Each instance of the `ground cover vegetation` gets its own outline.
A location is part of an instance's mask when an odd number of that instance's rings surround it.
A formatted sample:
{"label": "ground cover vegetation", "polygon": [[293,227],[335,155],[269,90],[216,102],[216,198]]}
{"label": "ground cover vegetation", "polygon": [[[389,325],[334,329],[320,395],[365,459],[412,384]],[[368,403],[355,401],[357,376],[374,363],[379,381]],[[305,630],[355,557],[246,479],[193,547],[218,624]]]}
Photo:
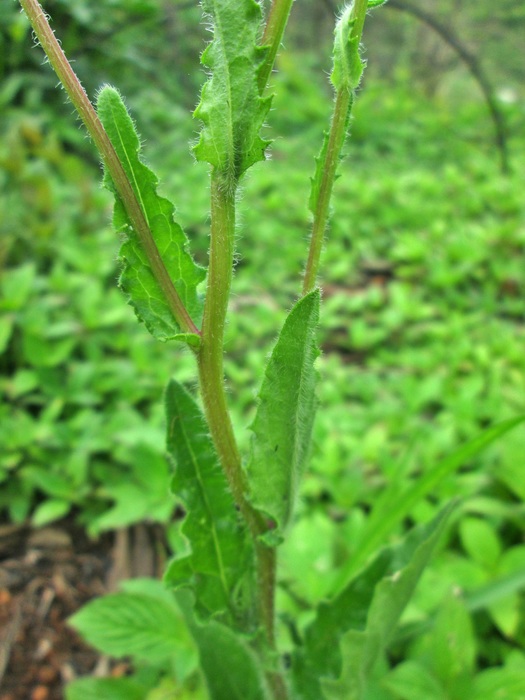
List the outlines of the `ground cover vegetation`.
{"label": "ground cover vegetation", "polygon": [[[523,203],[518,176],[501,178],[483,105],[446,101],[369,79],[356,105],[350,159],[342,165],[333,203],[335,212],[323,261],[323,309],[318,341],[323,351],[316,364],[321,377],[310,467],[304,478],[293,527],[279,550],[277,644],[292,662],[295,692],[318,698],[320,676],[326,697],[353,697],[352,636],[347,634],[331,668],[316,667],[331,626],[329,606],[322,603],[353,579],[381,543],[395,542],[414,525],[432,522],[450,497],[462,496],[388,650],[375,661],[365,698],[523,697],[525,659],[522,587],[525,579],[523,433],[519,427],[486,451],[476,442],[453,461],[446,457],[485,431],[486,443],[499,432],[489,427],[524,412],[522,301]],[[177,497],[166,497],[170,473],[164,458],[165,423],[160,397],[168,375],[192,390],[195,383],[193,356],[150,339],[116,289],[115,235],[108,226],[109,197],[95,185],[93,152],[68,115],[57,123],[57,110],[41,106],[55,79],[27,67],[27,23],[13,12],[5,35],[24,69],[12,67],[4,88],[2,163],[3,192],[2,355],[2,505],[8,519],[44,524],[72,512],[92,535],[145,518],[165,523],[174,553],[185,551],[185,534],[172,519]],[[243,185],[237,232],[238,257],[225,344],[229,402],[241,452],[248,453],[261,366],[296,296],[303,268],[309,225],[307,177],[330,113],[329,93],[311,71],[320,56],[299,61],[290,51],[280,55],[271,123],[273,160],[255,165]],[[122,594],[95,602],[76,617],[76,623],[91,641],[115,656],[134,654],[138,673],[132,680],[88,680],[68,689],[68,697],[155,697],[162,692],[196,697],[246,696],[246,687],[217,689],[211,680],[235,640],[225,628],[213,628],[224,649],[216,660],[192,619],[187,600],[175,598],[155,581],[129,582]],[[196,260],[207,264],[207,168],[194,166],[186,148],[196,129],[182,106],[173,106],[168,85],[165,92],[141,87],[128,99],[147,138],[147,157],[162,174],[162,192],[185,192],[177,201],[177,217],[188,233]],[[375,585],[389,567],[368,573],[367,588],[378,606],[386,584]],[[111,21],[80,3],[73,3],[79,24]],[[109,637],[101,621],[119,615],[123,638]],[[525,159],[519,133],[511,140],[514,172]],[[157,4],[137,3],[139,17],[155,23]],[[377,623],[373,609],[354,628],[365,634]],[[135,48],[125,66],[137,61],[146,73],[151,68]],[[200,674],[196,644],[212,666]],[[243,674],[250,665],[251,651],[241,647]],[[520,106],[508,107],[511,132]],[[253,698],[261,694],[256,663]],[[181,632],[184,616],[194,636]]]}

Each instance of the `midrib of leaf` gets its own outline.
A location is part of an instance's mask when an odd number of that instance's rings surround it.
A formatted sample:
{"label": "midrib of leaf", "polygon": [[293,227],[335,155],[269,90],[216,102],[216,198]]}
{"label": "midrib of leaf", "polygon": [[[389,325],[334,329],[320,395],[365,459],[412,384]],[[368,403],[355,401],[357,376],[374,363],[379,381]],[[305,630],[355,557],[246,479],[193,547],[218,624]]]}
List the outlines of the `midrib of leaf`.
{"label": "midrib of leaf", "polygon": [[262,12],[260,3],[255,0],[203,0],[204,12],[209,16],[213,29],[213,38],[203,54],[202,62],[210,71],[210,76],[203,88],[194,116],[204,122],[199,139],[193,149],[198,160],[209,162],[215,168],[224,188],[235,190],[241,175],[254,163],[264,159],[264,151],[268,143],[259,134],[270,104],[270,98],[262,98],[258,82],[258,73],[263,59],[264,49],[258,45],[258,36],[261,30]]}
{"label": "midrib of leaf", "polygon": [[[125,156],[129,171],[131,175],[135,194],[138,200],[146,222],[149,229],[152,230],[148,209],[143,199],[140,186],[136,176],[136,172],[131,160],[119,126],[119,122],[112,105],[110,105],[114,120],[115,126],[123,152]],[[182,283],[186,290],[188,290],[188,286],[183,274],[181,266],[181,259],[179,255],[177,262],[179,274],[178,276],[179,284]],[[161,251],[155,241],[155,246],[162,261],[162,255],[166,254],[168,247]],[[165,218],[165,214],[160,213]],[[169,246],[169,242],[166,244]]]}
{"label": "midrib of leaf", "polygon": [[[259,394],[259,402],[256,415],[250,428],[253,432],[250,458],[247,469],[251,503],[258,510],[274,520],[276,525],[268,541],[278,540],[289,522],[293,509],[299,479],[305,466],[316,403],[315,396],[316,375],[313,365],[318,353],[315,341],[315,330],[318,318],[319,291],[315,290],[298,301],[288,315],[269,360]],[[283,442],[277,442],[280,453],[274,456],[274,447],[277,439]]]}
{"label": "midrib of leaf", "polygon": [[125,155],[129,170],[131,174],[133,182],[135,194],[138,200],[148,227],[151,231],[151,225],[148,214],[147,208],[142,197],[141,189],[137,180],[135,170],[129,157],[128,150],[122,137],[121,130],[112,105],[110,105],[111,111],[113,115],[115,126],[123,151]]}
{"label": "midrib of leaf", "polygon": [[211,527],[212,537],[214,544],[214,549],[219,570],[221,584],[229,607],[231,607],[223,560],[215,523],[215,521],[203,481],[198,459],[195,454],[188,436],[184,421],[181,421],[180,424],[185,440],[187,448],[191,456],[192,463],[194,470],[197,475],[197,480],[202,499],[204,503],[210,520],[212,524]]}
{"label": "midrib of leaf", "polygon": [[[229,108],[227,111],[227,115],[229,131],[230,151],[230,160],[231,167],[234,167],[235,159],[234,128],[234,123],[232,109],[233,101],[233,97],[230,76],[230,72],[228,69],[228,59],[226,49],[226,42],[222,39],[219,43],[221,50],[224,69],[221,71],[226,78],[228,97],[228,102]],[[214,13],[215,21],[215,25],[219,31],[217,32],[224,38],[225,34],[220,17],[220,13],[216,8],[216,4],[214,1],[213,5],[215,9]]]}
{"label": "midrib of leaf", "polygon": [[[293,488],[291,491],[293,493],[301,474],[297,473],[300,465],[300,456],[304,456],[304,451],[301,453],[302,431],[300,428],[300,422],[298,418],[301,412],[302,405],[300,399],[296,403],[296,409],[294,413],[294,422],[295,426],[294,443],[293,466],[290,476],[290,483]],[[305,377],[308,369],[305,364],[304,360],[311,348],[308,343],[305,343],[301,356],[301,368],[298,392],[299,397],[303,394],[302,389],[305,382]],[[289,501],[289,518],[293,504],[291,498]]]}

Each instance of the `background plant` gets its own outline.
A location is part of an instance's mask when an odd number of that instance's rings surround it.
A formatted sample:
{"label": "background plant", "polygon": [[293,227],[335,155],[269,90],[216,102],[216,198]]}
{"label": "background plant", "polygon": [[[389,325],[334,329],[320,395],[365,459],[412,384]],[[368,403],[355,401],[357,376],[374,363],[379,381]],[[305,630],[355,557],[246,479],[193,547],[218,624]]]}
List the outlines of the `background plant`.
{"label": "background plant", "polygon": [[[446,280],[435,279],[431,274],[435,268],[435,261],[427,262],[424,251],[419,253],[420,266],[414,265],[412,269],[412,277],[409,276],[405,279],[396,279],[394,285],[395,295],[385,298],[380,305],[376,291],[358,287],[360,280],[356,274],[356,302],[351,304],[351,308],[358,317],[363,318],[365,332],[372,341],[372,346],[368,342],[360,352],[366,353],[363,365],[351,369],[354,386],[362,387],[353,391],[365,392],[357,395],[352,394],[354,404],[352,410],[352,419],[361,418],[357,421],[348,419],[348,423],[336,423],[330,414],[326,413],[326,428],[321,427],[320,435],[328,435],[330,439],[328,443],[334,445],[328,452],[334,465],[334,474],[337,480],[333,482],[324,466],[328,463],[326,457],[326,452],[321,448],[322,442],[318,439],[317,458],[314,454],[314,470],[307,483],[307,490],[308,500],[302,507],[302,533],[308,533],[308,526],[311,532],[315,532],[321,522],[329,540],[334,541],[333,555],[335,565],[339,561],[343,551],[347,548],[349,539],[346,535],[349,524],[335,525],[333,517],[337,517],[338,513],[345,511],[349,502],[359,502],[363,503],[374,498],[375,485],[381,483],[381,479],[388,478],[388,459],[382,461],[382,467],[383,475],[374,473],[374,465],[379,455],[383,456],[383,451],[388,451],[391,444],[395,451],[399,450],[400,440],[399,436],[403,435],[404,426],[408,424],[412,426],[415,424],[425,437],[424,441],[417,449],[414,455],[410,456],[410,466],[406,469],[409,473],[413,466],[418,468],[421,463],[420,455],[424,447],[428,450],[428,465],[434,458],[432,450],[445,451],[447,442],[450,446],[455,440],[454,435],[465,435],[474,434],[478,427],[487,417],[480,414],[487,404],[483,402],[475,403],[468,399],[468,390],[465,388],[465,398],[463,402],[458,404],[456,386],[467,386],[469,374],[465,372],[465,367],[476,367],[480,361],[479,346],[486,346],[488,337],[494,339],[487,345],[494,350],[488,350],[489,357],[497,357],[502,352],[507,359],[511,354],[510,348],[514,346],[516,334],[512,324],[512,316],[494,322],[498,331],[485,334],[482,329],[481,319],[484,323],[486,316],[479,311],[479,303],[480,295],[473,294],[469,306],[468,295],[465,299],[465,287],[462,281],[466,279],[459,268],[448,288]],[[348,179],[348,183],[356,183],[351,185],[353,197],[353,201],[361,201],[361,197],[365,203],[360,212],[361,218],[364,222],[370,217],[370,227],[372,227],[372,214],[377,218],[377,202],[381,203],[379,219],[384,216],[384,224],[380,226],[381,234],[372,239],[364,237],[362,246],[350,253],[356,262],[367,261],[376,250],[378,256],[382,256],[387,249],[386,244],[389,239],[388,233],[389,229],[396,231],[398,226],[403,231],[413,226],[415,231],[419,231],[422,225],[424,226],[427,219],[424,215],[428,211],[432,216],[434,221],[442,221],[442,232],[450,228],[450,224],[446,217],[447,208],[444,204],[440,188],[436,186],[432,190],[432,176],[422,177],[422,182],[426,186],[420,188],[418,178],[414,175],[406,178],[406,190],[403,196],[398,193],[403,193],[403,188],[394,188],[392,182],[388,183],[389,176],[387,172],[378,187],[380,197],[376,191],[373,200],[369,192],[370,199],[366,199],[367,192],[363,192],[363,186],[358,184],[358,179],[352,176]],[[512,182],[503,186],[507,198],[501,196],[502,186],[496,186],[494,177],[491,182],[489,161],[485,160],[482,167],[478,162],[479,171],[477,177],[472,173],[460,173],[456,171],[443,169],[442,179],[450,183],[450,191],[457,192],[458,188],[465,193],[463,201],[469,204],[469,215],[476,231],[488,230],[498,216],[498,212],[502,212],[502,207],[505,207],[506,216],[510,216],[505,225],[501,219],[502,227],[500,231],[501,241],[505,241],[505,246],[509,240],[520,240],[512,237],[519,236],[519,224],[514,226],[512,216],[516,216],[520,210],[518,189],[514,188],[515,193],[514,202],[509,210],[508,206],[512,199],[512,193],[513,189]],[[419,365],[413,365],[411,358],[418,355],[413,346],[413,332],[408,334],[406,341],[403,335],[399,336],[395,331],[389,331],[383,341],[383,346],[379,342],[380,338],[374,338],[375,329],[381,330],[381,326],[385,323],[390,323],[389,317],[379,312],[391,309],[403,308],[403,297],[398,295],[398,291],[409,290],[411,295],[414,288],[425,290],[428,276],[434,280],[433,287],[428,289],[428,293],[422,292],[422,303],[427,299],[427,304],[436,304],[436,288],[444,292],[447,288],[455,291],[456,293],[439,295],[441,311],[433,318],[419,316],[420,320],[414,319],[416,330],[423,331],[427,328],[435,329],[435,333],[424,335],[421,340],[421,333],[417,337],[418,341],[417,346],[420,352],[420,363],[425,359],[425,364],[418,369]],[[441,383],[441,386],[449,386],[450,398],[441,405],[432,407],[432,398],[426,399],[418,399],[418,405],[414,406],[415,413],[410,416],[402,414],[397,408],[413,396],[413,385],[422,386],[418,378],[418,371],[424,377],[429,365],[438,366],[443,362],[447,363],[450,356],[450,338],[454,339],[457,346],[464,349],[458,351],[457,378],[455,382],[449,382]],[[336,287],[335,291],[340,297],[334,299],[332,308],[334,312],[333,338],[334,346],[344,348],[348,346],[353,353],[355,344],[358,352],[362,342],[358,336],[347,339],[337,330],[341,325],[341,314],[350,304],[345,298],[347,294],[344,289],[339,292]],[[501,386],[508,386],[510,391],[511,384],[510,377],[519,376],[520,364],[518,353],[515,354],[515,361],[508,361],[504,363],[503,373],[498,380],[499,384],[493,385],[492,401],[496,412],[503,410],[509,410],[510,405],[502,394],[496,387]],[[241,363],[234,375],[234,368],[230,370],[242,392],[242,386],[247,387],[244,391],[245,398],[240,403],[240,407],[245,406],[249,408],[252,404],[250,392],[251,385],[248,378],[251,372],[250,368],[256,366],[257,362],[256,351],[245,359],[245,371]],[[443,260],[443,270],[447,269],[450,260],[453,266],[461,263],[462,259],[460,250],[454,254],[452,250],[455,245],[455,238],[451,234],[448,238],[444,233],[439,233],[439,225],[436,223],[436,230],[428,234],[429,240],[434,242],[434,246],[441,250],[441,245],[446,251],[450,241],[450,257]],[[509,248],[509,263],[502,263],[500,273],[496,272],[493,267],[489,267],[489,278],[484,280],[494,279],[493,288],[496,292],[495,301],[490,303],[497,304],[500,309],[499,303],[508,304],[509,309],[514,303],[515,313],[520,313],[517,309],[519,300],[513,301],[512,293],[499,298],[497,275],[501,275],[500,279],[506,279],[505,274],[512,262],[512,252]],[[387,119],[388,111],[388,101],[384,99],[383,113],[385,118],[383,125],[370,119],[363,122],[368,125],[369,135],[371,130],[372,135],[377,134],[374,138],[378,138],[378,150],[384,148],[383,136],[394,122],[393,118]],[[491,488],[491,483],[498,483],[501,477],[498,473],[498,480],[494,482],[488,480],[480,474],[477,484],[485,495],[490,494],[492,499],[492,507],[505,502],[507,496],[499,490]],[[277,264],[271,274],[275,276],[277,284],[281,284],[277,275],[281,273],[282,286],[280,299],[286,304],[290,298],[286,290],[292,290],[292,276],[283,263],[282,267]],[[275,187],[275,172],[265,177],[261,169],[247,185],[246,199],[250,196],[250,189],[255,193],[259,188],[264,192],[270,185]],[[384,355],[384,346],[391,349],[391,358],[389,362],[388,369],[381,377],[381,382],[369,384],[369,379],[375,371],[376,364]],[[426,161],[433,168],[440,159],[439,146],[439,140],[435,140],[434,145],[435,150],[435,161],[428,141],[426,145],[421,144],[419,160],[423,165]],[[268,340],[273,336],[275,326],[274,313],[258,310],[257,318],[260,319],[261,333],[265,333]],[[233,316],[232,324],[230,346],[234,350],[234,354],[240,355],[242,346],[237,329],[247,331],[241,320],[237,321]],[[396,133],[396,148],[399,148],[399,156],[391,156],[392,173],[404,162],[407,149],[403,149],[402,134]],[[469,317],[472,312],[471,322],[472,326],[466,325],[467,328],[472,327],[479,334],[478,349],[474,353],[471,343],[465,341],[465,323],[464,319]],[[386,407],[374,405],[368,398],[376,394],[371,391],[375,387],[375,392],[380,392],[383,397],[387,398],[391,406],[391,412],[384,412],[387,417],[385,428],[385,417],[379,414],[379,410]],[[243,270],[248,272],[250,263],[256,256],[256,247],[247,245],[246,248],[250,250],[250,257],[244,261],[239,270],[237,280],[238,288],[241,292],[243,288],[242,276]],[[338,254],[333,252],[334,263],[339,263],[339,273],[337,273],[337,265],[334,265],[334,278],[337,284],[341,285],[341,279],[346,286],[345,268],[338,260]],[[451,334],[449,319],[450,314],[449,310],[457,305],[461,310],[461,316],[462,322],[457,324]],[[369,183],[373,180],[368,173],[364,160],[359,163],[359,157],[353,161],[353,168],[359,167],[361,176],[360,181]],[[469,180],[473,176],[483,194],[479,199],[477,209],[471,197],[471,186]],[[335,381],[339,386],[328,387],[326,396],[338,397],[341,393],[341,386],[347,386],[340,381]],[[300,269],[302,252],[302,246],[300,242],[296,247],[295,258],[291,257],[296,269]],[[342,180],[339,185],[344,196],[339,206],[348,207],[349,200],[345,184]],[[334,234],[343,241],[348,241],[348,231],[337,229],[337,222],[334,222]],[[505,350],[499,345],[492,345],[500,333],[505,333]],[[472,477],[465,473],[461,478],[464,482],[465,492],[472,486]],[[448,198],[447,205],[450,201],[450,222],[457,222],[457,211],[453,210],[452,200]],[[486,246],[485,253],[479,252],[479,259],[483,260],[485,255],[487,259],[493,260],[494,256],[489,252],[493,249]],[[362,429],[363,425],[367,427],[371,425],[370,435],[365,441],[361,440]],[[518,489],[520,480],[509,476],[508,481],[512,489]],[[505,523],[509,522],[508,518],[512,518],[519,529],[519,522],[514,519],[518,516],[519,511],[511,517],[510,510],[506,516],[502,516]],[[439,418],[438,422],[433,421],[429,424],[429,410],[434,411]],[[519,393],[512,389],[516,408],[520,407]],[[424,519],[429,513],[429,507],[422,508],[419,517]],[[358,274],[370,279],[371,274],[366,267]],[[462,420],[465,410],[471,411],[471,421]],[[403,348],[405,341],[407,345],[406,358],[399,354],[399,349]],[[450,482],[449,491],[455,490],[457,481],[455,476],[454,481]],[[334,376],[347,376],[348,369],[337,370],[340,374]],[[482,249],[484,245],[481,240],[482,236],[476,235],[476,241]],[[411,146],[411,133],[407,130],[407,138],[406,145]],[[398,206],[393,210],[388,205],[397,201],[403,206]],[[377,97],[373,92],[370,98],[371,109]],[[359,137],[359,122],[355,121],[354,130]],[[485,292],[488,296],[481,295],[482,305],[491,297]],[[399,239],[404,243],[410,239],[408,233]],[[486,513],[489,506],[485,501],[481,515]],[[433,354],[441,344],[442,350],[441,354],[437,352],[435,360]],[[406,99],[407,114],[410,114],[410,100]],[[287,153],[283,147],[276,154],[276,158],[281,152],[286,157]],[[400,248],[399,256],[407,255],[406,249]],[[332,501],[326,505],[326,493],[330,494]],[[293,209],[289,206],[285,208],[293,218]],[[297,75],[290,74],[290,80],[294,79],[297,86]],[[428,123],[434,123],[435,115],[431,119],[429,110]],[[363,146],[363,154],[366,150],[370,154],[370,143],[368,147]],[[414,217],[412,221],[405,212],[406,209]],[[486,464],[490,464],[493,458],[486,457]],[[435,209],[429,209],[431,202],[435,202]],[[337,432],[341,431],[342,440],[338,440]],[[351,464],[361,467],[358,469],[350,469]],[[399,216],[399,220],[393,217],[393,211]],[[425,350],[426,346],[432,348],[428,354]],[[469,147],[465,144],[465,151],[463,155],[468,152]],[[289,246],[290,251],[293,252],[293,241]],[[477,171],[472,158],[473,172]],[[290,201],[294,201],[295,197],[291,192]],[[300,222],[303,215],[295,215]],[[486,359],[480,367],[487,367]],[[288,552],[293,552],[295,547],[289,547]],[[367,208],[366,201],[374,203]],[[367,305],[360,306],[364,298]],[[268,207],[272,207],[272,202],[269,198]],[[435,126],[435,132],[440,131],[440,127]],[[435,198],[430,197],[431,192],[435,192]],[[187,211],[191,213],[191,206],[196,207],[190,204]],[[479,509],[482,506],[478,503],[474,508]],[[274,234],[268,231],[265,235],[269,236]],[[409,316],[416,313],[410,309]],[[510,229],[514,230],[512,236],[509,235]],[[510,469],[512,458],[507,463]],[[368,422],[368,417],[372,417],[372,423]],[[317,595],[322,595],[323,591],[317,591]],[[244,216],[250,216],[249,209]],[[404,257],[399,258],[406,265]],[[399,109],[399,99],[395,108]],[[419,108],[419,118],[421,118],[421,108]],[[235,353],[235,347],[239,347],[239,351]],[[338,431],[334,431],[334,425],[338,427]],[[372,131],[376,124],[377,132]],[[462,189],[459,183],[465,182]],[[417,413],[418,409],[421,412],[419,418]],[[471,577],[465,576],[465,579],[471,580]],[[482,212],[485,219],[480,218]],[[280,216],[273,219],[279,221]],[[366,92],[364,100],[368,99]],[[493,202],[488,207],[487,202]],[[451,227],[457,229],[457,224]],[[307,520],[312,520],[309,526]],[[295,269],[290,265],[289,270]],[[329,359],[333,363],[333,356]],[[360,482],[358,476],[362,474]],[[519,251],[519,242],[516,247]],[[248,279],[245,287],[248,288]],[[295,159],[300,158],[296,154]],[[418,202],[419,192],[421,196]],[[393,443],[389,442],[393,437]],[[404,311],[405,317],[408,312]],[[445,378],[449,379],[448,373]],[[480,514],[478,509],[476,515]],[[330,255],[330,248],[327,254]],[[303,88],[303,93],[307,91]],[[516,157],[520,156],[516,152]],[[280,234],[280,239],[284,238]],[[519,270],[517,274],[519,280]],[[253,301],[250,306],[254,306]],[[468,358],[462,360],[458,358]],[[372,467],[367,467],[368,463]],[[329,513],[332,517],[327,517]],[[361,147],[359,140],[358,146]],[[345,487],[342,491],[341,486]],[[245,235],[249,235],[248,231]],[[428,269],[428,273],[424,272]],[[505,379],[507,375],[509,379]]]}

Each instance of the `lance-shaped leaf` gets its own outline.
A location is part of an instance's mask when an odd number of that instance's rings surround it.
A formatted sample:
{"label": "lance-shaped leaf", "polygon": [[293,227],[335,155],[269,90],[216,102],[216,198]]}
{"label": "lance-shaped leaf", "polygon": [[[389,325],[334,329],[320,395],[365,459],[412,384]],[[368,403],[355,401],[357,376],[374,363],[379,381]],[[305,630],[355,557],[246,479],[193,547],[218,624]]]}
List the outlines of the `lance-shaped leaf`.
{"label": "lance-shaped leaf", "polygon": [[[205,276],[204,270],[195,264],[188,250],[188,241],[181,227],[173,220],[174,208],[170,201],[157,194],[158,177],[140,160],[140,142],[132,120],[117,90],[106,85],[98,94],[97,107],[98,115],[125,170],[166,270],[188,313],[195,322],[201,317],[201,305],[196,289]],[[120,278],[120,284],[134,308],[138,317],[155,337],[161,340],[176,339],[193,344],[198,343],[198,336],[193,334],[182,334],[166,298],[152,270],[138,236],[129,219],[123,202],[117,193],[110,175],[106,170],[103,184],[115,194],[114,227],[126,235],[120,253],[124,266]]]}
{"label": "lance-shaped leaf", "polygon": [[304,297],[293,307],[286,320],[268,363],[260,392],[257,413],[251,428],[254,434],[251,445],[251,453],[248,469],[250,499],[254,507],[262,511],[275,521],[275,528],[272,532],[272,541],[277,541],[290,520],[300,480],[309,451],[316,401],[315,393],[316,377],[314,362],[319,353],[315,337],[319,316],[320,293],[318,288]]}
{"label": "lance-shaped leaf", "polygon": [[248,638],[215,621],[203,625],[196,622],[193,614],[191,596],[187,591],[179,591],[176,595],[179,606],[186,619],[187,624],[199,651],[201,669],[205,678],[210,700],[271,700],[272,696],[268,689],[260,657],[256,654],[251,646]]}
{"label": "lance-shaped leaf", "polygon": [[305,700],[336,699],[361,700],[370,674],[381,653],[385,650],[401,614],[413,593],[416,585],[436,546],[454,504],[447,506],[430,524],[413,529],[401,544],[383,549],[365,570],[348,584],[333,600],[319,604],[316,618],[306,630],[304,644],[294,654],[292,666],[295,686],[299,697]]}
{"label": "lance-shaped leaf", "polygon": [[260,4],[254,0],[204,0],[202,4],[213,29],[213,39],[202,55],[202,63],[211,70],[211,76],[202,89],[201,100],[193,115],[205,124],[194,150],[197,159],[208,162],[224,175],[228,182],[235,183],[245,170],[254,163],[265,158],[265,150],[268,144],[259,133],[270,106],[270,98],[261,98],[258,83],[258,75],[266,50],[257,46],[262,17]]}
{"label": "lance-shaped leaf", "polygon": [[245,617],[250,608],[251,596],[251,577],[253,550],[245,528],[240,519],[215,452],[203,415],[194,400],[181,385],[172,380],[167,387],[166,402],[168,432],[167,437],[168,452],[174,463],[175,471],[172,483],[172,491],[183,504],[187,512],[182,528],[191,550],[173,560],[166,573],[167,582],[175,586],[187,585],[193,589],[196,601],[196,610],[200,617],[205,618],[222,613],[224,621],[242,627],[251,624]]}

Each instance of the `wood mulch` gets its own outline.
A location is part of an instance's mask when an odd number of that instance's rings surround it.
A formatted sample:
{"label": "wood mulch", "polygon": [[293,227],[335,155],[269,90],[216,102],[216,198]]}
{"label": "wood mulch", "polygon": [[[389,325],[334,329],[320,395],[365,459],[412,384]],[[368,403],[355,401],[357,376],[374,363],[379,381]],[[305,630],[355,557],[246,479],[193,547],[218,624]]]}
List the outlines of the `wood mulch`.
{"label": "wood mulch", "polygon": [[0,700],[62,700],[65,696],[64,686],[73,679],[85,676],[120,676],[130,672],[129,664],[102,656],[84,643],[67,624],[68,617],[91,599],[116,589],[120,580],[137,576],[156,576],[162,569],[163,562],[157,559],[159,532],[153,527],[138,524],[131,529],[105,535],[96,541],[89,540],[81,529],[70,522],[63,522],[56,526],[35,530],[26,526],[0,525]]}

